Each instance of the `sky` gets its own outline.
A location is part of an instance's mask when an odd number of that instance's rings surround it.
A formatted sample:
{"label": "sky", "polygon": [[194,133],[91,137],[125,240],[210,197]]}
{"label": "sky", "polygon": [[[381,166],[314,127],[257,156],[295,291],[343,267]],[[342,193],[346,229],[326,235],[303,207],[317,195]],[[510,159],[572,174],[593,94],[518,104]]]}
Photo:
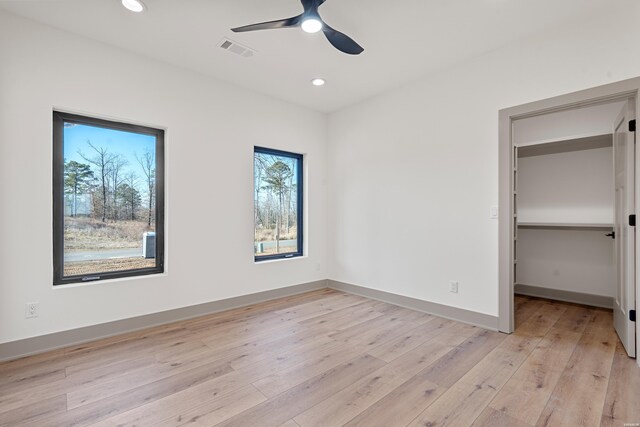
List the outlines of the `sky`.
{"label": "sky", "polygon": [[[155,154],[155,136],[134,133],[79,124],[70,126],[66,124],[64,130],[64,155],[65,161],[75,161],[85,164],[90,164],[80,156],[79,151],[89,158],[94,158],[98,154],[87,144],[87,140],[97,147],[103,147],[113,154],[119,154],[129,162],[123,169],[122,177],[133,170],[139,178],[145,177],[141,167],[136,159],[136,155],[141,156],[148,151]],[[90,165],[95,172],[95,166]]]}

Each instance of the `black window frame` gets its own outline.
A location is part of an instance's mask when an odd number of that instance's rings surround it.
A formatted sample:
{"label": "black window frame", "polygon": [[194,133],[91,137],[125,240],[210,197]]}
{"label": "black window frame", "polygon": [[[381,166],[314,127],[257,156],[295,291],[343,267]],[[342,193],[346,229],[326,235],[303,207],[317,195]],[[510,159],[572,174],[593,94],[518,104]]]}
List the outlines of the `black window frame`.
{"label": "black window frame", "polygon": [[[254,262],[258,262],[271,260],[296,258],[304,255],[304,216],[304,205],[303,207],[304,199],[304,155],[286,151],[258,146],[254,146],[254,156],[253,181],[255,186],[255,154],[258,153],[280,156],[295,159],[297,163],[296,168],[297,172],[296,175],[297,195],[296,199],[297,203],[296,209],[297,221],[297,250],[294,252],[280,254],[256,256],[254,252]],[[255,229],[255,218],[254,220],[254,231]],[[255,188],[253,190],[255,195]]]}
{"label": "black window frame", "polygon": [[[165,258],[164,217],[165,203],[164,162],[164,130],[138,125],[102,119],[59,111],[53,111],[53,248],[53,286],[77,283],[86,283],[121,278],[160,274],[164,273]],[[72,123],[147,135],[155,136],[156,140],[155,153],[155,183],[156,189],[155,235],[156,267],[97,273],[85,275],[64,276],[64,123]]]}

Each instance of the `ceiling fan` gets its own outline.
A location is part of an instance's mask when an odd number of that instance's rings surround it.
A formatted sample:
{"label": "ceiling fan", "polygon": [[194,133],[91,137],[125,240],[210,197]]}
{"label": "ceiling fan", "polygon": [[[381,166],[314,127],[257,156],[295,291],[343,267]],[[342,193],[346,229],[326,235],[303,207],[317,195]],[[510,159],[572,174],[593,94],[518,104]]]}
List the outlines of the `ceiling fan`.
{"label": "ceiling fan", "polygon": [[348,36],[332,28],[323,21],[319,14],[318,9],[326,0],[300,0],[305,10],[302,14],[289,18],[279,20],[264,22],[230,29],[235,32],[244,32],[261,30],[297,27],[301,27],[304,32],[314,33],[322,30],[325,36],[332,45],[337,49],[347,54],[356,55],[360,54],[364,49]]}

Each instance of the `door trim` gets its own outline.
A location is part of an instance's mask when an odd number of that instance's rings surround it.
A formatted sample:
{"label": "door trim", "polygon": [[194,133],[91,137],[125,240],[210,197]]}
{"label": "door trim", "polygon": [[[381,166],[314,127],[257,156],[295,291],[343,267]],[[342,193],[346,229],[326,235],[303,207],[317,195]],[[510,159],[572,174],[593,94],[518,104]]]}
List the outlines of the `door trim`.
{"label": "door trim", "polygon": [[[550,98],[504,109],[499,111],[499,302],[499,331],[507,333],[514,332],[514,307],[513,298],[514,292],[513,271],[513,217],[513,154],[512,125],[515,120],[571,109],[634,97],[636,102],[636,113],[640,112],[640,77],[622,81]],[[640,178],[638,157],[640,150],[636,150],[635,174],[636,178],[635,186],[636,200],[640,200]],[[636,264],[640,266],[640,239],[636,239]],[[636,273],[636,300],[640,294],[637,268]],[[640,328],[636,327],[636,342],[640,342],[639,336]]]}

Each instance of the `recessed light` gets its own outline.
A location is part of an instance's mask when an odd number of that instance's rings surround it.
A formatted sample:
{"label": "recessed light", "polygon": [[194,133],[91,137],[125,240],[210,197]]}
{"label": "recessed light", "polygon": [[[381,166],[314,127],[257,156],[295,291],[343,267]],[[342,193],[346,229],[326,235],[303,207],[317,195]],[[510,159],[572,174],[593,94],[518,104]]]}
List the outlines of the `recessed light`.
{"label": "recessed light", "polygon": [[324,79],[320,78],[316,78],[311,81],[312,85],[317,86],[321,86],[325,85],[326,81]]}
{"label": "recessed light", "polygon": [[144,4],[141,0],[122,0],[122,5],[129,10],[136,13],[143,12],[146,8]]}
{"label": "recessed light", "polygon": [[315,18],[306,18],[301,24],[301,26],[302,30],[308,33],[316,33],[322,29],[323,25],[321,21]]}

